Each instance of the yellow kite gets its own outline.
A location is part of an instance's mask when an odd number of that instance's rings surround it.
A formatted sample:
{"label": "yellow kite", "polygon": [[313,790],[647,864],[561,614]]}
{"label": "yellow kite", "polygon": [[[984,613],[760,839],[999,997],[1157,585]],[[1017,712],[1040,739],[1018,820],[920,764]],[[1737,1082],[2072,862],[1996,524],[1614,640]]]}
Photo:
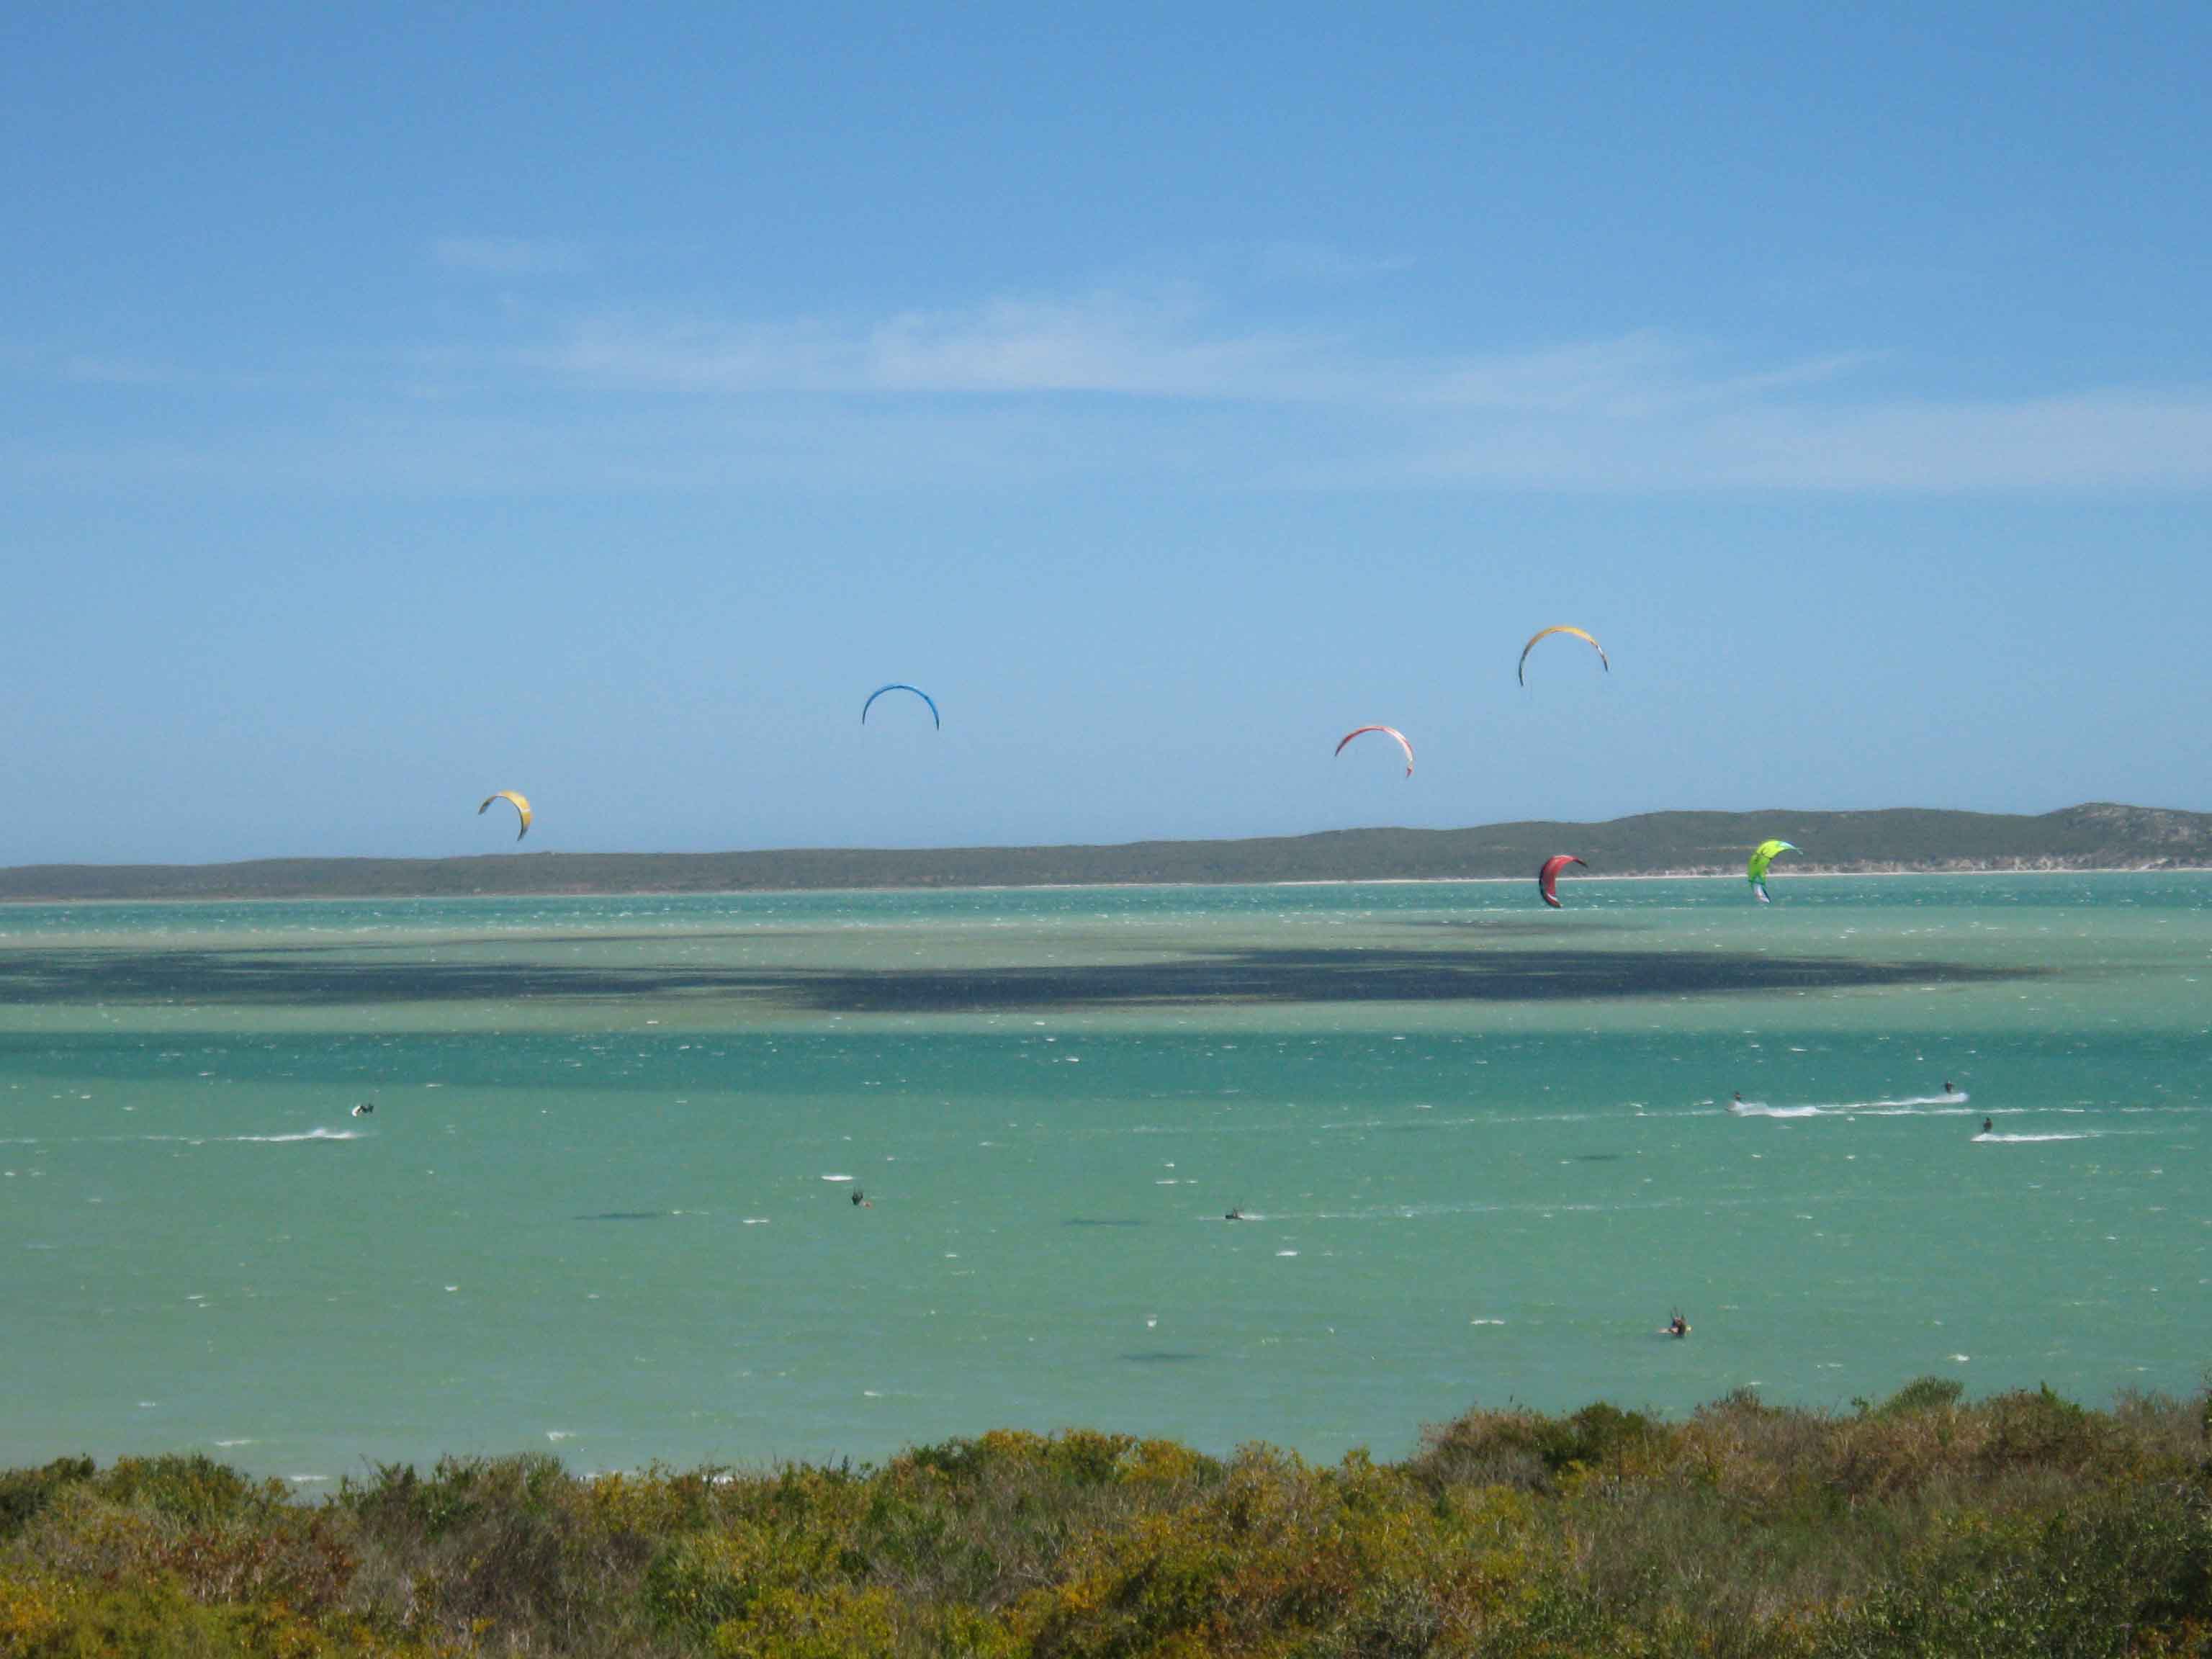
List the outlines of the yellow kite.
{"label": "yellow kite", "polygon": [[532,811],[528,799],[520,793],[510,790],[503,790],[495,793],[485,799],[479,807],[480,817],[495,801],[504,799],[513,804],[520,814],[520,826],[517,837],[518,842],[526,835],[532,821]]}
{"label": "yellow kite", "polygon": [[1596,650],[1606,672],[1609,673],[1609,661],[1603,648],[1591,635],[1580,628],[1566,625],[1556,625],[1543,629],[1532,636],[1524,647],[1516,670],[1516,678],[1525,687],[1525,665],[1528,656],[1535,645],[1547,636],[1557,634],[1568,635],[1583,640]]}

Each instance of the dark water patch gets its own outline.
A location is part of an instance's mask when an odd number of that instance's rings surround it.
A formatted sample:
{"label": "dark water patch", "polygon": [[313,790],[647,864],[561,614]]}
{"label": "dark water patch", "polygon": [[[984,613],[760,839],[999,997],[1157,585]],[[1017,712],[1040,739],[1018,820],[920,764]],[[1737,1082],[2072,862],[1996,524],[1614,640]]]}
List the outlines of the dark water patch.
{"label": "dark water patch", "polygon": [[679,945],[711,941],[757,941],[769,939],[819,938],[819,933],[794,928],[750,928],[700,931],[674,928],[663,932],[617,933],[589,930],[569,932],[539,931],[519,925],[504,929],[495,926],[462,936],[442,935],[437,927],[426,924],[411,938],[386,940],[368,939],[270,944],[255,946],[258,953],[270,956],[422,953],[427,951],[532,948],[585,945],[660,944]]}
{"label": "dark water patch", "polygon": [[310,960],[302,951],[171,951],[150,952],[80,949],[23,951],[0,956],[0,1004],[110,1001],[300,1007],[544,999],[596,1000],[762,992],[758,973],[672,966],[605,967],[496,960],[461,963]]}
{"label": "dark water patch", "polygon": [[1165,1006],[1474,1001],[1510,1003],[1995,982],[2038,976],[2044,971],[1934,962],[1884,963],[1840,957],[1781,957],[1756,952],[1489,950],[1451,951],[1259,949],[1138,963],[811,973],[762,976],[762,988],[780,1000],[818,1012],[957,1013]]}
{"label": "dark water patch", "polygon": [[0,1004],[174,1003],[298,1007],[534,1000],[744,999],[821,1012],[965,1013],[1163,1006],[1422,1002],[1528,1002],[2000,982],[2043,975],[2045,969],[1705,951],[1303,949],[1257,949],[1133,963],[873,970],[671,964],[576,965],[514,961],[303,962],[296,952],[36,949],[0,955]]}
{"label": "dark water patch", "polygon": [[1128,1363],[1144,1364],[1164,1364],[1190,1363],[1204,1359],[1206,1356],[1198,1352],[1163,1350],[1151,1350],[1123,1353],[1118,1356],[1121,1360]]}
{"label": "dark water patch", "polygon": [[1593,1163],[1619,1161],[1621,1155],[1616,1153],[1605,1152],[1601,1153],[1589,1153],[1575,1155],[1572,1161]]}

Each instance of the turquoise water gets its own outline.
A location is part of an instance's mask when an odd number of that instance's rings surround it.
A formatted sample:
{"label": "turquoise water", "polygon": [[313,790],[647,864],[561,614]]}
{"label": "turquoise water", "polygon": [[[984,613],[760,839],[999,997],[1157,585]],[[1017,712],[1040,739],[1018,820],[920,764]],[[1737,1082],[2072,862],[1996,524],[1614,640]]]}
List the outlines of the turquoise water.
{"label": "turquoise water", "polygon": [[[2212,1214],[2203,1200],[2212,996],[2212,876],[2120,875],[1784,879],[1762,909],[1735,882],[1568,882],[1557,915],[1520,884],[297,904],[26,907],[0,912],[0,1462],[195,1448],[312,1486],[384,1459],[536,1448],[583,1468],[886,1454],[908,1443],[997,1427],[1091,1425],[1226,1447],[1262,1438],[1326,1458],[1358,1444],[1390,1456],[1470,1404],[1689,1406],[1735,1388],[1831,1407],[1937,1371],[1981,1392],[2044,1382],[2080,1397],[2196,1388],[2206,1363]],[[1677,1305],[1695,1326],[1682,1343],[1655,1334]]]}

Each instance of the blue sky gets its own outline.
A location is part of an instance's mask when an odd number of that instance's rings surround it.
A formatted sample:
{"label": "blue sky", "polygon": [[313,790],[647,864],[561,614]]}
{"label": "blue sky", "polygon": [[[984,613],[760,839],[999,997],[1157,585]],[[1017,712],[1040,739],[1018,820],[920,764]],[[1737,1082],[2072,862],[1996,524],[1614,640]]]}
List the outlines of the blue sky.
{"label": "blue sky", "polygon": [[[614,849],[1113,841],[1717,807],[1938,805],[2039,811],[2096,798],[2212,810],[2203,618],[2212,615],[2211,13],[2201,6],[1394,9],[1271,6],[64,8],[15,18],[0,66],[0,530],[10,624],[0,683],[0,864],[496,850],[483,793],[521,787],[539,806],[530,848]],[[1514,684],[1520,641],[1557,621],[1595,631],[1614,667],[1553,640]],[[1412,781],[1380,746],[1333,744],[1370,720],[1404,728],[1421,757]],[[894,678],[927,685],[946,722],[886,702],[860,728],[866,693]]]}

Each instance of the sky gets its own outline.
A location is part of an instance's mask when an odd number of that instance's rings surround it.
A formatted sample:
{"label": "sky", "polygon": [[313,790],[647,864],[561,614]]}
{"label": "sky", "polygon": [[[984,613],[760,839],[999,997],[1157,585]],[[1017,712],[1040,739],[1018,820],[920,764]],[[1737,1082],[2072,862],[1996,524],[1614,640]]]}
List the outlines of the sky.
{"label": "sky", "polygon": [[[2092,799],[2212,811],[2212,10],[2200,5],[1351,7],[1268,5],[161,6],[22,11],[0,57],[0,865],[504,851],[512,829],[474,809],[495,788],[532,797],[532,851],[1104,842],[1721,809],[1937,806],[2038,813]],[[1613,663],[1555,637],[1513,672],[1524,639],[1560,622],[1594,632]],[[1389,744],[1337,738],[1374,721],[1405,730],[1419,757],[1411,780]],[[927,687],[945,726],[911,698],[860,705],[886,681]]]}

